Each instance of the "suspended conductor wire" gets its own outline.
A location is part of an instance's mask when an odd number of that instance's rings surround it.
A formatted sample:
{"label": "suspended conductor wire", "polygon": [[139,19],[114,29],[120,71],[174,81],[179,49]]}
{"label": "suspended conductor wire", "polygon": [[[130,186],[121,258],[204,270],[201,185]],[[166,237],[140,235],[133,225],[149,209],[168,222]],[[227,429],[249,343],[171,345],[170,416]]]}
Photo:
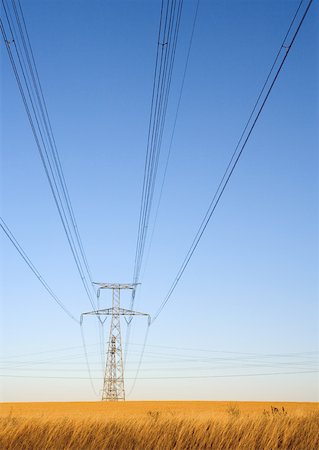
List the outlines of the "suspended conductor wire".
{"label": "suspended conductor wire", "polygon": [[[104,373],[104,357],[105,353],[104,340],[104,326],[105,320],[103,321],[100,316],[97,316],[99,320],[98,319],[99,335],[100,357],[101,367],[102,373]],[[97,308],[99,311],[100,307],[100,289],[98,289],[97,292]]]}
{"label": "suspended conductor wire", "polygon": [[[71,219],[72,224],[80,250],[82,258],[90,280],[93,283],[91,271],[87,259],[84,249],[83,244],[78,228],[67,185],[64,175],[56,143],[46,102],[41,84],[37,67],[25,19],[20,0],[18,2],[24,30],[27,38],[25,41],[19,16],[14,0],[13,3],[15,14],[23,41],[30,68],[32,71],[32,66],[25,43],[27,41],[35,73],[36,78],[39,88],[47,122],[45,121],[46,128],[49,138],[52,137],[52,141],[50,140],[52,151],[56,165],[58,174],[63,192]],[[39,103],[41,107],[41,102],[39,98]],[[34,83],[36,87],[36,83],[34,79]],[[44,110],[41,108],[42,114]],[[94,285],[92,285],[93,289],[94,291]]]}
{"label": "suspended conductor wire", "polygon": [[[184,71],[182,79],[182,82],[178,100],[177,107],[174,120],[173,128],[171,136],[169,148],[166,160],[165,168],[162,183],[161,185],[160,194],[156,210],[155,218],[153,227],[146,261],[145,268],[148,260],[156,222],[159,208],[162,196],[163,188],[165,181],[166,174],[171,151],[179,110],[187,71],[190,53],[192,45],[195,28],[198,14],[199,4],[199,0],[198,0],[195,11],[190,39],[189,43]],[[130,334],[130,322],[127,329],[126,341],[125,343],[124,362],[124,366],[126,363]],[[140,366],[142,363],[144,348],[141,353],[141,357],[140,359],[141,363],[138,368],[136,378],[137,379],[139,372]],[[131,392],[133,391],[136,382],[136,379],[132,387]],[[148,330],[147,333],[148,336]]]}
{"label": "suspended conductor wire", "polygon": [[144,276],[149,258],[153,240],[155,230],[160,206],[162,198],[163,190],[166,178],[172,147],[178,116],[184,87],[189,61],[190,55],[193,39],[198,13],[200,0],[197,1],[197,2],[192,28],[187,54],[182,80],[176,111],[174,119],[173,127],[170,139],[169,147],[166,159],[164,171],[161,186],[153,225],[150,239],[145,263],[144,268]]}
{"label": "suspended conductor wire", "polygon": [[[31,127],[40,155],[49,183],[65,232],[83,284],[93,308],[95,307],[88,288],[86,279],[82,270],[81,264],[78,258],[77,250],[74,246],[73,236],[70,231],[65,212],[61,199],[60,193],[57,186],[52,167],[42,133],[32,97],[27,81],[26,74],[23,68],[23,64],[19,55],[17,47],[14,40],[13,41],[17,54],[24,81],[25,82],[32,108],[39,131],[44,150],[44,153],[43,153],[39,139],[37,135],[32,117],[22,85],[18,72],[5,31],[2,20],[0,18],[1,30],[9,56],[23,101]],[[44,154],[46,155],[48,162],[48,168],[45,161]],[[7,19],[8,21],[8,16],[6,14]],[[50,174],[51,172],[52,180]]]}
{"label": "suspended conductor wire", "polygon": [[[153,163],[151,167],[149,188],[147,193],[147,197],[146,201],[149,202],[150,207],[145,212],[145,216],[148,223],[154,190],[159,158],[167,108],[168,98],[171,83],[172,73],[175,57],[178,32],[180,23],[182,2],[180,4],[177,13],[177,21],[174,32],[174,35],[172,39],[171,38],[173,31],[173,27],[169,27],[169,33],[167,38],[168,44],[168,50],[165,56],[164,65],[164,75],[162,79],[158,105],[158,111],[155,125],[152,132],[152,140],[151,144],[154,145],[154,150],[152,156],[152,161]],[[145,227],[141,230],[144,234],[142,252],[144,252],[144,248],[147,228]],[[142,262],[143,253],[141,255],[140,265]],[[171,56],[169,53],[172,47]],[[175,7],[173,13],[175,13]]]}
{"label": "suspended conductor wire", "polygon": [[[20,34],[28,65],[33,82],[33,85],[40,108],[46,136],[47,137],[53,158],[53,165],[59,180],[62,189],[62,193],[71,219],[71,221],[82,259],[90,280],[92,289],[94,290],[91,273],[83,247],[82,241],[79,233],[70,198],[57,148],[46,103],[35,60],[25,20],[22,8],[19,1],[19,5],[24,29],[27,39],[25,39],[18,11],[14,0],[12,2],[15,16]],[[5,6],[3,1],[4,8],[12,36],[13,34],[7,14]],[[28,46],[31,54],[29,56]],[[27,70],[24,64],[26,74]]]}
{"label": "suspended conductor wire", "polygon": [[[183,0],[176,2],[171,2],[167,1],[165,9],[163,0],[161,4],[161,9],[156,59],[153,83],[150,116],[148,132],[146,157],[145,162],[142,196],[140,211],[137,242],[133,278],[133,283],[138,284],[145,246],[150,215],[160,154],[171,83],[181,19]],[[130,336],[132,318],[129,317],[126,338],[124,356],[124,366],[126,361]],[[134,289],[131,296],[130,309],[134,308],[136,290]]]}
{"label": "suspended conductor wire", "polygon": [[[169,91],[171,79],[172,68],[174,61],[182,8],[182,1],[179,2],[176,14],[175,11],[176,4],[167,2],[165,14],[162,0],[156,61],[155,68],[148,135],[147,144],[141,205],[140,210],[137,245],[133,278],[134,283],[138,282],[148,226],[149,216],[153,197],[154,187],[157,172],[158,160],[160,152],[161,141],[167,108],[167,98]],[[135,291],[132,292],[131,309],[134,305]]]}
{"label": "suspended conductor wire", "polygon": [[[166,296],[152,319],[152,323],[155,321],[169,300],[184,272],[193,254],[196,249],[211,218],[219,202],[230,179],[244,150],[254,128],[257,122],[269,96],[278,77],[305,18],[313,0],[310,0],[295,32],[294,33],[289,45],[287,45],[285,41],[294,23],[302,2],[299,5],[296,13],[289,28],[288,32],[285,37],[284,41],[280,48],[280,53],[284,49],[285,53],[281,62],[268,89],[264,99],[261,105],[245,139],[236,158],[235,157],[236,152],[243,138],[244,132],[242,135],[237,146],[235,151],[210,204],[202,222],[197,232],[182,264]],[[278,60],[279,56],[278,54],[275,60]],[[268,81],[270,77],[270,73],[267,79]],[[271,69],[273,72],[274,64]],[[245,130],[249,127],[246,125]],[[263,90],[266,89],[264,85]],[[257,98],[260,99],[261,95]],[[255,104],[254,111],[256,108]],[[251,119],[253,112],[250,117]]]}
{"label": "suspended conductor wire", "polygon": [[[176,28],[174,36],[173,53],[170,64],[168,79],[168,86],[166,87],[166,91],[163,97],[165,115],[162,116],[159,124],[160,130],[158,134],[158,141],[157,146],[158,148],[155,157],[155,167],[154,171],[157,173],[159,161],[161,144],[162,143],[163,133],[165,123],[166,113],[168,103],[168,99],[170,87],[172,76],[173,66],[176,52],[177,34],[179,26],[178,22],[178,27]],[[151,185],[150,190],[151,194],[151,199],[153,199],[154,192],[155,186],[155,176],[151,180]],[[145,228],[145,235],[143,247],[143,252],[140,263],[140,267],[139,271],[141,270],[142,260],[146,239],[146,232],[149,227]],[[151,206],[148,211],[147,222],[149,222],[150,215],[151,211]],[[180,14],[179,16],[179,21],[180,23]]]}
{"label": "suspended conductor wire", "polygon": [[[206,375],[184,376],[173,376],[151,377],[140,377],[140,380],[152,380],[175,379],[207,379],[220,378],[255,377],[264,376],[291,375],[310,374],[319,373],[319,370],[306,370],[302,371],[276,372],[251,373],[237,374]],[[85,377],[63,376],[42,376],[5,374],[0,374],[0,377],[5,378],[20,378],[43,379],[67,379],[74,380],[78,379],[85,380],[89,378]],[[95,377],[91,379],[99,380],[99,378]],[[130,380],[132,378],[126,378]]]}
{"label": "suspended conductor wire", "polygon": [[[152,143],[154,135],[154,128],[157,115],[157,109],[159,94],[159,87],[162,81],[163,82],[162,72],[163,62],[163,55],[165,51],[164,66],[166,60],[168,48],[169,35],[166,37],[166,32],[169,7],[169,0],[166,2],[166,9],[164,12],[164,0],[162,0],[161,5],[159,27],[157,41],[157,46],[155,66],[153,80],[152,94],[150,112],[148,131],[147,144],[143,181],[142,198],[140,208],[137,242],[133,278],[133,283],[137,283],[139,276],[140,261],[142,253],[141,247],[142,245],[142,235],[144,235],[145,223],[145,215],[147,193],[149,188],[149,183],[151,168],[150,166],[153,159],[152,155],[153,151]],[[124,365],[125,367],[131,330],[131,325],[132,317],[127,320],[128,325],[127,329],[124,353]],[[130,305],[130,309],[134,308],[136,290],[133,288]],[[173,2],[172,2],[170,13],[169,22],[171,25],[172,11]]]}
{"label": "suspended conductor wire", "polygon": [[135,376],[133,380],[132,386],[128,394],[128,397],[130,397],[135,387],[140,371],[142,363],[145,350],[148,338],[149,332],[150,327],[151,323],[150,317],[149,317],[146,331],[143,344],[142,343],[142,347]]}
{"label": "suspended conductor wire", "polygon": [[79,325],[79,322],[69,310],[65,306],[62,302],[53,291],[37,269],[32,262],[21,246],[18,242],[13,234],[1,216],[0,218],[0,225],[2,229],[8,238],[14,246],[22,258],[50,295],[53,299],[66,314],[75,322]]}
{"label": "suspended conductor wire", "polygon": [[[157,115],[157,122],[153,131],[152,140],[154,134],[154,150],[152,156],[152,163],[146,200],[144,219],[144,225],[142,229],[140,257],[137,272],[137,277],[139,275],[141,267],[148,227],[155,185],[155,181],[157,172],[161,146],[162,139],[165,121],[171,82],[173,68],[175,57],[178,34],[180,23],[182,8],[182,3],[180,3],[178,12],[177,13],[177,23],[175,29],[172,46],[171,45],[172,50],[168,72],[167,82],[166,86],[162,88],[160,95],[159,107],[159,111]],[[166,79],[166,71],[163,78]],[[163,111],[162,115],[159,114]]]}
{"label": "suspended conductor wire", "polygon": [[87,369],[91,386],[93,391],[97,398],[99,395],[96,390],[94,384],[92,375],[90,367],[88,355],[87,348],[85,340],[84,332],[83,327],[83,316],[81,315],[80,323],[80,327],[82,343]]}
{"label": "suspended conductor wire", "polygon": [[[160,39],[162,23],[163,13],[163,0],[162,0],[161,5],[160,21],[157,41],[158,41],[157,47],[156,58],[155,68],[154,73],[152,93],[149,124],[148,131],[148,141],[150,134],[152,119],[153,111],[153,107],[155,95],[155,88],[156,82],[157,72],[159,57]],[[146,188],[147,176],[148,155],[150,150],[147,144],[147,149],[145,161],[144,173],[143,184],[142,195],[142,199],[140,209],[139,219],[138,232],[138,238],[139,240],[140,228],[141,230],[142,214],[144,192]],[[135,265],[136,267],[137,261],[137,252],[136,250],[135,261]],[[135,273],[135,268],[134,266],[134,275]]]}
{"label": "suspended conductor wire", "polygon": [[[26,67],[26,63],[24,54],[22,49],[20,45],[20,40],[15,37],[18,35],[10,9],[6,0],[2,0],[3,8],[9,27],[12,38],[14,41],[14,43],[17,47],[19,54],[20,52],[22,62],[24,67]],[[33,98],[35,96],[34,87],[32,86],[32,82],[29,74],[26,70],[26,77],[30,86],[30,90],[31,90],[33,94]],[[35,107],[37,111],[38,115],[40,115],[39,105],[35,104]],[[48,141],[46,138],[46,142],[48,143]]]}
{"label": "suspended conductor wire", "polygon": [[[66,235],[78,270],[84,287],[93,308],[95,307],[82,266],[69,226],[69,224],[62,201],[56,178],[52,167],[58,172],[57,166],[52,166],[44,139],[35,105],[36,104],[33,100],[28,81],[27,72],[24,62],[21,58],[18,47],[16,45],[12,28],[5,4],[3,1],[4,9],[9,26],[11,34],[13,38],[12,43],[8,40],[2,20],[0,19],[1,32],[4,40],[9,57],[16,79],[22,99],[24,104],[31,127],[47,177],[58,211]],[[36,129],[20,77],[11,49],[11,44],[13,43],[18,58],[19,64],[30,101],[34,117],[40,136],[39,140]],[[34,80],[34,88],[37,93],[37,87]],[[45,124],[44,114],[41,115]],[[42,140],[43,150],[39,141]],[[41,107],[40,99],[39,101],[40,107]]]}

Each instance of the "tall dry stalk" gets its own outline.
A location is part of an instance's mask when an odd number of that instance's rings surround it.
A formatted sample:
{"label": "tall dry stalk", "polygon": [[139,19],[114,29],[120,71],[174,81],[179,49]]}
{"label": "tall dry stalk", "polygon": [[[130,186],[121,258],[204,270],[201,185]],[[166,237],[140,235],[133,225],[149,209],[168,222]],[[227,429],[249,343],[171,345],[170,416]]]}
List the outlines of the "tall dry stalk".
{"label": "tall dry stalk", "polygon": [[97,450],[101,449],[128,450],[134,449],[143,450],[203,450],[207,449],[222,450],[272,450],[277,449],[286,450],[319,450],[319,413],[309,413],[301,415],[289,415],[283,414],[267,415],[263,414],[250,416],[239,414],[229,414],[209,419],[200,417],[188,417],[184,415],[161,413],[157,411],[150,411],[144,415],[133,418],[96,416],[91,418],[51,417],[21,417],[8,416],[0,418],[0,448],[4,450],[29,450],[34,449],[49,450]]}

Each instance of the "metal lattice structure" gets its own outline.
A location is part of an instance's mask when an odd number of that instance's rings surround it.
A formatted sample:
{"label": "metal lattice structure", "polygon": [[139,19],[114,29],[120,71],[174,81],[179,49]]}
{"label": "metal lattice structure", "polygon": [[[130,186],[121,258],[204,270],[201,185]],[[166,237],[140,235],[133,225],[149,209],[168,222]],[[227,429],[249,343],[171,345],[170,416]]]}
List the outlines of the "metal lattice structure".
{"label": "metal lattice structure", "polygon": [[112,289],[112,307],[84,313],[81,315],[93,315],[100,316],[109,315],[111,316],[111,320],[106,360],[106,364],[102,394],[102,400],[107,401],[125,401],[124,372],[122,352],[121,331],[120,316],[149,316],[148,314],[126,309],[120,307],[120,300],[121,290],[126,289],[132,290],[136,288],[136,284],[95,283],[94,284],[98,286],[97,295],[100,296],[100,291],[103,289]]}

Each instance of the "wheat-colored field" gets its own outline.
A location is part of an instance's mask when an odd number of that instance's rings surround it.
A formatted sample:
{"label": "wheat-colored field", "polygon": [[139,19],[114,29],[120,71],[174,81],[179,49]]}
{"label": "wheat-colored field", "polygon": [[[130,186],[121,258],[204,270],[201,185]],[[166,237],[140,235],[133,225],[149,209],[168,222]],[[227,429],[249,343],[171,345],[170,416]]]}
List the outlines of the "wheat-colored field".
{"label": "wheat-colored field", "polygon": [[5,403],[1,404],[0,421],[1,425],[0,438],[0,449],[12,450],[50,449],[55,450],[97,450],[101,449],[126,450],[134,449],[151,450],[189,449],[268,450],[280,449],[299,450],[319,450],[319,411],[317,403],[207,402],[168,402],[141,402],[107,403],[98,402],[74,403]]}

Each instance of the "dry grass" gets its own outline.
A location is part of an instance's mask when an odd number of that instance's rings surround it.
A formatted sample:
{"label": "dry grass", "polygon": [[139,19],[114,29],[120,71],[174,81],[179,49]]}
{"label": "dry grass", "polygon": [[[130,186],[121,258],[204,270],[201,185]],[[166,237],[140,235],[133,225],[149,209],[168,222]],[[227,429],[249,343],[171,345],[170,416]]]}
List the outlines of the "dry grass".
{"label": "dry grass", "polygon": [[54,449],[59,450],[97,450],[101,449],[128,450],[132,449],[151,450],[193,450],[197,449],[236,450],[244,449],[251,450],[272,450],[276,449],[303,450],[319,450],[319,412],[316,404],[285,404],[209,402],[128,402],[120,404],[99,403],[3,404],[1,410],[0,448],[4,450]]}

